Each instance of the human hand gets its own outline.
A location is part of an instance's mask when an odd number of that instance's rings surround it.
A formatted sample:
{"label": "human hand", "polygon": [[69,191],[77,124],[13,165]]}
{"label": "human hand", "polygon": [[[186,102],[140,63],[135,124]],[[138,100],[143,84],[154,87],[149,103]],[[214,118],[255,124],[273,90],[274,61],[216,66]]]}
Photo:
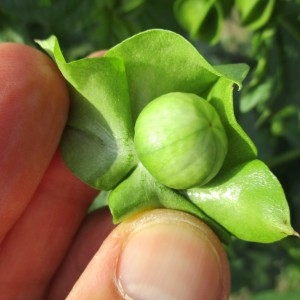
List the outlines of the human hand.
{"label": "human hand", "polygon": [[218,239],[206,225],[197,219],[184,213],[163,209],[143,213],[127,221],[116,227],[112,226],[110,212],[105,208],[86,216],[87,210],[97,192],[77,179],[65,166],[57,148],[68,114],[69,102],[67,88],[54,63],[43,53],[24,45],[2,43],[0,47],[0,236],[0,299],[10,300],[21,299],[44,299],[48,300],[71,299],[89,300],[94,299],[156,299],[160,300],[183,299],[227,299],[229,292],[229,268],[225,253]]}

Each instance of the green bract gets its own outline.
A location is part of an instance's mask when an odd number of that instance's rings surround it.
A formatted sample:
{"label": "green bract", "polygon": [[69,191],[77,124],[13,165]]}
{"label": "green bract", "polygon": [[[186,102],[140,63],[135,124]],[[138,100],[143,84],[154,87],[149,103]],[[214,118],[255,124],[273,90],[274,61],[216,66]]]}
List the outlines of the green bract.
{"label": "green bract", "polygon": [[225,156],[227,152],[227,139],[225,131],[217,112],[212,105],[202,98],[194,94],[174,92],[162,95],[149,103],[141,112],[135,124],[135,148],[140,160],[150,173],[161,183],[169,187],[176,189],[185,189],[204,184],[211,180],[219,171],[223,164]]}
{"label": "green bract", "polygon": [[[187,40],[175,33],[163,30],[150,30],[134,36],[113,47],[101,58],[87,58],[67,63],[63,57],[57,39],[53,36],[39,43],[53,58],[70,86],[71,106],[69,118],[62,138],[61,147],[64,159],[71,170],[80,178],[94,187],[105,191],[100,197],[106,196],[115,222],[119,222],[142,210],[164,207],[184,211],[202,219],[207,223],[225,240],[230,235],[249,241],[262,242],[272,242],[295,233],[290,224],[289,209],[282,189],[278,181],[266,166],[258,160],[255,146],[237,122],[234,115],[232,99],[234,86],[241,87],[241,83],[248,70],[247,66],[243,64],[211,66]],[[155,139],[162,135],[168,135],[167,139],[161,143],[162,148],[156,152],[149,151],[153,144],[148,136],[149,132],[155,132]],[[200,153],[205,162],[195,157],[195,166],[190,166],[195,153]],[[153,118],[166,126],[166,132],[160,132],[161,127]],[[197,113],[205,111],[203,120]],[[164,165],[165,171],[155,165]],[[178,136],[182,135],[182,141],[178,141]],[[213,121],[206,122],[212,115]],[[175,91],[180,97],[173,97]],[[211,164],[211,172],[206,173]],[[182,95],[186,104],[180,100]],[[199,141],[204,137],[204,143]]]}

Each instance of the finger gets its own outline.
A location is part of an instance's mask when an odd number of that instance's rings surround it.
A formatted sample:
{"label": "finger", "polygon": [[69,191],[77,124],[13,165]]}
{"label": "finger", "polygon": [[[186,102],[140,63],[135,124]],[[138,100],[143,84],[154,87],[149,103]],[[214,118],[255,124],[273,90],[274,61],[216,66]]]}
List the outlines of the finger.
{"label": "finger", "polygon": [[55,65],[46,55],[30,47],[24,45],[8,43],[2,43],[0,47],[0,151],[0,218],[1,222],[0,229],[0,242],[24,210],[37,187],[56,149],[67,118],[69,101],[66,85]]}
{"label": "finger", "polygon": [[55,278],[48,290],[46,300],[54,300],[65,299],[80,276],[105,239],[114,228],[110,212],[107,208],[103,208],[88,215],[79,230],[65,258],[63,263],[55,276]]}
{"label": "finger", "polygon": [[92,53],[87,56],[89,58],[100,57],[104,56],[107,51],[108,50],[98,50],[100,51],[96,51]]}
{"label": "finger", "polygon": [[227,299],[229,292],[229,271],[228,262],[224,251],[219,241],[209,228],[204,223],[189,215],[180,212],[164,210],[153,210],[122,224],[113,231],[93,258],[67,298],[68,300],[79,299],[141,299],[145,300],[152,299],[203,299],[212,300]]}
{"label": "finger", "polygon": [[77,179],[67,168],[58,152],[57,152],[42,180],[32,200],[21,217],[3,241],[0,251],[0,296],[5,295],[5,300],[16,299],[44,299],[43,296],[52,278],[57,270],[71,243],[79,226],[86,214],[87,209],[97,192]]}

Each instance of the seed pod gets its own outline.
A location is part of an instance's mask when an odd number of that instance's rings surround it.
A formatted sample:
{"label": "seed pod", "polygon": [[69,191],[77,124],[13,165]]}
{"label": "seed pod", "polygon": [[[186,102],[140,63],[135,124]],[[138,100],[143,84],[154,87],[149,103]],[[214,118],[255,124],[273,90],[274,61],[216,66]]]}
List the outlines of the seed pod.
{"label": "seed pod", "polygon": [[225,130],[215,109],[208,101],[194,94],[175,92],[173,93],[165,94],[152,101],[143,109],[138,118],[135,125],[135,134],[134,141],[137,154],[141,162],[156,179],[159,182],[169,187],[176,189],[185,189],[205,184],[213,178],[219,171],[222,165],[227,152],[227,138]]}

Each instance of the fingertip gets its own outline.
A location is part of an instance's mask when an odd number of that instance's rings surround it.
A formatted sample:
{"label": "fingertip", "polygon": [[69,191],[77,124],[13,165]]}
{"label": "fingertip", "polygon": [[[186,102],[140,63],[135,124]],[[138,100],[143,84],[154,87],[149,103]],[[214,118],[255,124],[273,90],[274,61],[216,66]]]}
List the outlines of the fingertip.
{"label": "fingertip", "polygon": [[100,51],[96,51],[88,55],[87,58],[91,58],[100,57],[104,56],[107,51],[108,50],[98,50]]}
{"label": "fingertip", "polygon": [[219,240],[206,224],[187,214],[174,211],[157,210],[146,214],[141,225],[131,233],[120,256],[117,275],[120,290],[124,297],[147,300],[154,299],[209,299],[214,300],[225,299],[228,292],[228,280],[229,276],[227,260]]}
{"label": "fingertip", "polygon": [[53,90],[57,89],[63,94],[67,95],[67,91],[65,82],[57,67],[50,57],[41,51],[28,45],[17,43],[0,43],[0,71],[1,84],[5,85],[6,83],[9,88],[13,83],[16,87],[20,85],[20,81],[24,81],[24,83],[29,84],[27,81],[34,83],[36,88],[39,84],[43,84],[47,83],[48,87]]}
{"label": "fingertip", "polygon": [[83,289],[89,289],[89,297],[96,296],[100,299],[121,299],[144,299],[201,299],[214,300],[225,299],[229,298],[230,278],[228,260],[220,242],[213,232],[204,223],[193,217],[181,212],[166,210],[154,210],[143,214],[120,225],[107,239],[78,282],[74,290],[84,295]]}

